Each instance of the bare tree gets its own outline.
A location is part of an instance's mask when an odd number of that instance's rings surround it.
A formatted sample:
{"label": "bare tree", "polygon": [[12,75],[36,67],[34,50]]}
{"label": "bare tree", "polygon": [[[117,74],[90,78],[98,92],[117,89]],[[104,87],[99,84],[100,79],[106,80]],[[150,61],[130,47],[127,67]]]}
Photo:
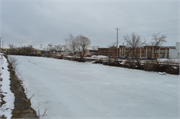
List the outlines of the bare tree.
{"label": "bare tree", "polygon": [[33,46],[31,45],[27,45],[29,46],[25,46],[26,54],[27,55],[33,54]]}
{"label": "bare tree", "polygon": [[73,41],[75,42],[73,42],[75,46],[75,49],[79,52],[80,58],[83,58],[86,51],[88,47],[91,43],[89,39],[89,38],[86,37],[82,35],[79,35],[75,37]]}
{"label": "bare tree", "polygon": [[99,46],[91,46],[92,50],[98,50]]}
{"label": "bare tree", "polygon": [[71,34],[69,34],[69,38],[66,40],[68,40],[68,44],[70,52],[71,52],[74,56],[76,52],[78,52],[81,59],[82,58],[83,58],[85,54],[88,47],[91,43],[89,39],[89,38],[86,37],[82,35],[79,35],[75,37]]}
{"label": "bare tree", "polygon": [[111,43],[113,44],[109,45],[108,54],[109,59],[108,62],[110,63],[112,58],[113,60],[114,58],[114,62],[116,58],[117,59],[116,57],[117,55],[116,51],[117,53],[117,45],[116,44],[118,43]]}
{"label": "bare tree", "polygon": [[69,49],[72,55],[75,55],[76,50],[76,46],[74,45],[76,45],[74,37],[72,34],[69,34],[69,38],[68,39],[67,38],[68,42]]}
{"label": "bare tree", "polygon": [[33,54],[33,46],[31,45],[27,45],[29,46],[23,46],[19,48],[20,53],[19,51],[19,53],[23,55],[28,55]]}
{"label": "bare tree", "polygon": [[10,44],[8,45],[10,49],[10,53],[12,54],[13,50],[14,52],[15,46],[12,44]]}
{"label": "bare tree", "polygon": [[154,51],[154,56],[153,56],[156,63],[159,64],[157,58],[157,49],[159,49],[159,46],[163,44],[164,43],[166,43],[166,36],[164,35],[162,35],[158,37],[158,36],[161,32],[157,33],[158,34],[155,33],[152,35],[153,39],[152,37],[152,42],[151,43],[154,48],[153,53]]}
{"label": "bare tree", "polygon": [[56,51],[62,52],[64,47],[66,46],[63,45],[56,45],[55,47]]}
{"label": "bare tree", "polygon": [[51,47],[51,51],[52,53],[57,52],[62,52],[64,47],[66,46],[63,45],[55,45]]}
{"label": "bare tree", "polygon": [[51,42],[49,45],[48,43],[47,49],[50,53],[51,56],[52,50],[52,46],[53,46]]}
{"label": "bare tree", "polygon": [[136,33],[132,33],[132,36],[126,35],[125,37],[124,35],[124,40],[129,48],[133,51],[132,52],[133,59],[134,57],[137,63],[138,67],[140,67],[140,63],[138,55],[138,53],[137,49],[141,47],[145,42],[142,42],[140,36],[135,34]]}

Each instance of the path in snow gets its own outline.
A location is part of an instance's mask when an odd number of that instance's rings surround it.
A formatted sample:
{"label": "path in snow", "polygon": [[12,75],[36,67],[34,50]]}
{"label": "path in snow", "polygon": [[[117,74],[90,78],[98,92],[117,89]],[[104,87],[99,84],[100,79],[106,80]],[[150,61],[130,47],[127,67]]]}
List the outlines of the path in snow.
{"label": "path in snow", "polygon": [[140,117],[145,118],[151,117],[174,118],[178,118],[178,88],[179,76],[175,75],[161,75],[157,73],[130,69],[106,66],[100,65],[98,64],[84,63],[46,58],[39,57],[13,56],[19,60],[20,64],[18,67],[23,81],[28,97],[31,97],[34,93],[35,95],[32,100],[32,107],[37,111],[39,106],[41,113],[47,108],[47,114],[49,118],[56,117],[103,117],[140,118]]}
{"label": "path in snow", "polygon": [[[8,70],[8,63],[6,58],[0,54],[0,75],[1,73],[0,78],[3,80],[1,81],[0,82],[1,87],[0,91],[3,91],[1,92],[4,97],[3,99],[5,102],[5,104],[1,105],[0,108],[0,117],[3,116],[7,118],[8,119],[10,119],[12,116],[12,111],[14,108],[14,102],[15,98],[13,93],[11,92],[10,87],[10,82],[9,77],[10,79],[10,74]],[[1,104],[1,100],[0,102]]]}

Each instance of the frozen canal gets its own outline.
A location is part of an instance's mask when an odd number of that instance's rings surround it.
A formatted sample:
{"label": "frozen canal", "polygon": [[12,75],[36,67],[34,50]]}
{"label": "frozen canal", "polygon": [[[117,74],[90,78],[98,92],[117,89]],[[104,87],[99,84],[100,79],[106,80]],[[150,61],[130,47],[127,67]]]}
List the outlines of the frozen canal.
{"label": "frozen canal", "polygon": [[93,118],[95,117],[100,118],[130,118],[159,118],[166,119],[164,118],[174,119],[178,118],[178,109],[179,105],[178,101],[179,91],[178,93],[179,80],[179,76],[175,75],[161,75],[156,72],[149,72],[124,68],[120,68],[88,63],[82,63],[70,61],[61,60],[46,58],[37,57],[17,56],[10,56],[16,58],[20,62],[21,62],[18,66],[18,76],[23,80],[23,84],[26,90],[27,96],[30,97],[35,94],[31,100],[33,108],[38,112],[38,106],[42,114],[46,108],[47,110],[47,118],[62,118],[66,117],[75,118],[81,117],[82,118],[86,117]]}

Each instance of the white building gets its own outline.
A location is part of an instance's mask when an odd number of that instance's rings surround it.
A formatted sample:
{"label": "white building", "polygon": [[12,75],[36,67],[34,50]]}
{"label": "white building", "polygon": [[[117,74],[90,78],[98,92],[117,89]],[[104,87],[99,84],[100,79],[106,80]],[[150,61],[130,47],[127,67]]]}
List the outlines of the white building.
{"label": "white building", "polygon": [[176,42],[176,49],[169,49],[169,58],[172,59],[176,59],[180,58],[180,42]]}

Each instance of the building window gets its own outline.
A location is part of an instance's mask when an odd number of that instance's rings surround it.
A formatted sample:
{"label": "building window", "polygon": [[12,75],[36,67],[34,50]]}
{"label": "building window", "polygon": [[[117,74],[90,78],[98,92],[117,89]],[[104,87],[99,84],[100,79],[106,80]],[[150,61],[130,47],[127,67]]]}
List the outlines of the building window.
{"label": "building window", "polygon": [[159,53],[159,50],[155,50],[155,53]]}
{"label": "building window", "polygon": [[161,50],[160,53],[165,53],[166,51],[165,50]]}

